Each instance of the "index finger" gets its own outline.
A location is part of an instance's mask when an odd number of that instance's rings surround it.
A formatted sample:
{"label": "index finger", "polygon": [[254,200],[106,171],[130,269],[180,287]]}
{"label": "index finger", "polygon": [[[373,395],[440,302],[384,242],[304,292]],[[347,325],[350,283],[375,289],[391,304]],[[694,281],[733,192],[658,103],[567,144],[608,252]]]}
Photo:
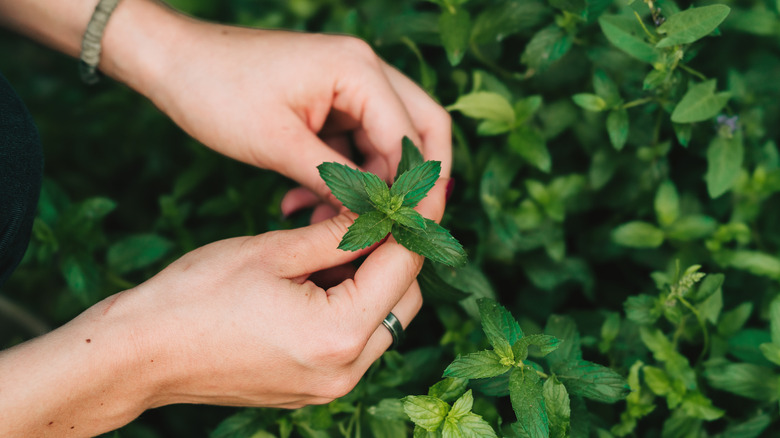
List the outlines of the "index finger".
{"label": "index finger", "polygon": [[[366,309],[352,316],[363,319],[359,323],[361,327],[370,327],[372,332],[396,305],[415,280],[422,266],[423,257],[408,250],[390,237],[387,241],[378,247],[366,258],[357,271],[351,284],[343,283],[328,290],[332,301],[346,301],[349,308]],[[440,179],[426,198],[422,200],[417,210],[425,217],[441,217],[443,213],[446,179]]]}

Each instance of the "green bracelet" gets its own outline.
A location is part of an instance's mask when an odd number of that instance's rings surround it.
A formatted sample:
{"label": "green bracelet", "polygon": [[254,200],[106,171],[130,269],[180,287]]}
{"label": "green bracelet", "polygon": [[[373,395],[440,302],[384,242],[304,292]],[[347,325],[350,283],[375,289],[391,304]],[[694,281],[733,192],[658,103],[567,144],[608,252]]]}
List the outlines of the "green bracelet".
{"label": "green bracelet", "polygon": [[111,14],[113,12],[120,0],[100,0],[87,26],[82,42],[82,48],[80,56],[79,70],[82,81],[88,84],[93,84],[99,81],[99,77],[97,68],[100,61],[101,47],[101,42],[104,31]]}

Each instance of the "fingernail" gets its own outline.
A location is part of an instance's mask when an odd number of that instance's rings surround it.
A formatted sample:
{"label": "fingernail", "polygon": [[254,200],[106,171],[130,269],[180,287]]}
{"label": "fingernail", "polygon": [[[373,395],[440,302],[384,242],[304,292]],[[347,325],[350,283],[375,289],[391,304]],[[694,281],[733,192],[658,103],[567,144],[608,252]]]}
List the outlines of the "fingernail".
{"label": "fingernail", "polygon": [[447,183],[445,191],[445,202],[449,201],[453,191],[455,183],[455,179],[451,177]]}

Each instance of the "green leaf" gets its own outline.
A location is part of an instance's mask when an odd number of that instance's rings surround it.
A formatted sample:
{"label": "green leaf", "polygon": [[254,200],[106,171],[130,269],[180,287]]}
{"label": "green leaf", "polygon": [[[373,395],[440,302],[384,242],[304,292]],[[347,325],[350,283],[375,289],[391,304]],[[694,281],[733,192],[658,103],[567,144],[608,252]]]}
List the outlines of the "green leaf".
{"label": "green leaf", "polygon": [[771,338],[773,343],[780,345],[780,296],[774,298],[770,304],[769,309],[769,315]]}
{"label": "green leaf", "polygon": [[[540,351],[540,355],[543,357],[555,351],[560,346],[560,340],[556,337],[544,334],[530,334],[521,338],[513,345],[513,349],[527,353],[528,347],[532,345],[538,347]],[[516,355],[516,359],[525,360],[525,355],[524,353],[521,357]]]}
{"label": "green leaf", "polygon": [[659,224],[663,227],[668,226],[675,222],[679,215],[679,196],[676,188],[674,184],[671,180],[667,180],[660,184],[655,197],[654,205],[657,219]]}
{"label": "green leaf", "polygon": [[399,210],[389,215],[390,219],[399,224],[406,227],[419,230],[424,230],[426,226],[425,218],[413,209],[414,208],[402,206]]}
{"label": "green leaf", "polygon": [[384,213],[374,210],[358,216],[343,237],[338,248],[347,251],[356,251],[367,247],[381,240],[390,233],[393,226],[392,220]]}
{"label": "green leaf", "polygon": [[167,239],[161,236],[153,234],[140,234],[131,236],[111,245],[107,253],[107,261],[111,270],[120,275],[140,269],[149,266],[163,258],[173,247],[173,243]]}
{"label": "green leaf", "polygon": [[707,171],[705,178],[709,195],[713,199],[718,197],[725,193],[736,185],[742,166],[744,151],[741,135],[735,135],[730,138],[726,138],[719,136],[715,137],[710,144],[707,151]]}
{"label": "green leaf", "polygon": [[457,423],[457,427],[460,434],[455,436],[470,438],[498,438],[494,430],[487,421],[486,421],[480,416],[471,412],[470,412],[459,419]]}
{"label": "green leaf", "polygon": [[448,377],[438,382],[429,388],[428,395],[439,398],[444,401],[449,401],[454,400],[465,391],[469,382],[467,378],[450,378]]}
{"label": "green leaf", "polygon": [[556,367],[555,372],[557,377],[566,387],[570,394],[581,396],[604,403],[612,403],[625,398],[630,393],[630,388],[624,378],[609,368],[583,360],[574,360],[562,364]]}
{"label": "green leaf", "polygon": [[365,190],[368,195],[370,201],[374,208],[387,213],[394,210],[394,206],[393,204],[398,202],[393,200],[389,188],[386,183],[373,173],[364,172],[360,175],[363,179]]}
{"label": "green leaf", "polygon": [[572,100],[578,105],[586,110],[598,112],[603,111],[607,109],[607,102],[601,97],[595,94],[587,93],[580,93],[572,96]]}
{"label": "green leaf", "polygon": [[428,192],[435,184],[438,179],[441,169],[441,162],[437,161],[425,161],[400,175],[390,189],[391,196],[403,196],[403,206],[408,207],[414,207],[426,196]]}
{"label": "green leaf", "polygon": [[457,66],[461,61],[466,52],[468,45],[471,26],[471,19],[469,13],[465,10],[460,8],[451,9],[444,7],[439,18],[439,28],[441,39],[449,61],[452,66]]}
{"label": "green leaf", "polygon": [[428,431],[436,431],[445,419],[450,409],[449,405],[443,401],[431,396],[407,396],[402,399],[404,410],[411,420],[418,426]]}
{"label": "green leaf", "polygon": [[659,229],[650,223],[639,221],[633,221],[619,226],[612,231],[612,240],[619,245],[637,248],[656,248],[663,244],[664,238],[664,233]]}
{"label": "green leaf", "polygon": [[626,313],[626,317],[630,320],[641,325],[647,325],[655,323],[662,313],[662,310],[658,302],[657,298],[646,294],[640,294],[640,295],[628,297],[624,303],[624,309]]}
{"label": "green leaf", "polygon": [[510,149],[515,152],[527,162],[542,171],[548,173],[551,168],[551,158],[544,140],[540,134],[534,129],[526,126],[523,126],[512,131],[507,140]]}
{"label": "green leaf", "polygon": [[688,392],[685,396],[682,402],[681,408],[688,416],[708,421],[713,421],[722,417],[725,413],[725,411],[714,406],[711,400],[699,392]]}
{"label": "green leaf", "polygon": [[716,220],[711,217],[704,215],[687,215],[678,219],[672,224],[667,227],[666,232],[667,238],[672,240],[687,241],[694,241],[708,237],[714,233],[718,226]]}
{"label": "green leaf", "polygon": [[500,357],[507,357],[512,358],[512,347],[519,339],[523,337],[523,333],[519,325],[510,312],[494,300],[481,298],[477,302],[480,313],[483,330],[487,336],[488,340]]}
{"label": "green leaf", "polygon": [[606,122],[607,131],[612,145],[618,151],[622,150],[628,138],[629,130],[629,119],[627,109],[619,108],[609,112]]}
{"label": "green leaf", "polygon": [[724,430],[722,436],[725,438],[758,438],[771,423],[772,419],[769,414],[760,412],[751,418],[741,423],[733,424]]}
{"label": "green leaf", "polygon": [[610,16],[601,16],[598,21],[603,33],[610,42],[618,48],[629,55],[641,61],[648,63],[654,63],[658,57],[658,53],[656,49],[645,41],[645,35],[643,30],[636,18],[628,16],[608,15]]}
{"label": "green leaf", "polygon": [[510,370],[511,366],[501,364],[501,357],[493,350],[474,352],[464,356],[459,356],[444,370],[443,377],[458,377],[472,379],[487,378],[500,375]]}
{"label": "green leaf", "polygon": [[460,96],[455,103],[447,107],[447,110],[451,111],[455,110],[459,111],[468,117],[478,119],[485,119],[504,122],[511,126],[515,123],[515,114],[511,104],[504,96],[494,92],[475,92]]}
{"label": "green leaf", "polygon": [[765,343],[760,345],[760,350],[764,357],[771,362],[777,365],[780,365],[780,345],[775,343]]}
{"label": "green leaf", "polygon": [[467,261],[467,256],[462,246],[448,231],[432,220],[426,219],[426,226],[424,230],[412,229],[396,225],[392,227],[392,233],[394,237],[401,245],[414,252],[428,258],[433,261],[456,267],[465,265]]}
{"label": "green leaf", "polygon": [[672,381],[663,369],[652,366],[644,366],[642,369],[645,383],[654,394],[663,397],[673,391]]}
{"label": "green leaf", "polygon": [[516,115],[516,125],[520,125],[528,122],[539,109],[542,103],[542,97],[539,95],[534,95],[518,100],[515,104],[514,108]]}
{"label": "green leaf", "polygon": [[743,250],[729,251],[724,250],[720,256],[719,263],[723,265],[747,271],[755,275],[763,276],[780,279],[780,258],[758,251]]}
{"label": "green leaf", "polygon": [[65,257],[60,264],[60,270],[66,282],[68,288],[79,301],[84,305],[91,305],[98,299],[97,294],[99,279],[99,274],[97,266],[91,258],[76,254],[72,254]]}
{"label": "green leaf", "polygon": [[562,362],[581,359],[582,355],[580,337],[574,320],[570,316],[552,315],[547,320],[544,332],[549,335],[553,336],[560,340],[560,346],[546,357],[547,362],[552,366]]}
{"label": "green leaf", "polygon": [[527,44],[521,58],[521,62],[525,64],[530,68],[535,70],[542,71],[546,70],[550,65],[564,56],[571,48],[573,43],[572,38],[556,25],[552,25],[537,32]]}
{"label": "green leaf", "polygon": [[405,172],[423,163],[424,159],[420,151],[409,138],[405,136],[402,140],[402,156],[397,168],[394,180],[396,181]]}
{"label": "green leaf", "polygon": [[703,374],[712,387],[754,400],[765,401],[774,401],[778,399],[778,377],[771,368],[747,363],[732,363],[724,362],[707,366]]}
{"label": "green leaf", "polygon": [[369,198],[361,171],[354,169],[342,164],[332,162],[328,163],[323,163],[318,166],[319,173],[335,197],[346,207],[350,210],[358,214],[366,213],[375,210]]}
{"label": "green leaf", "polygon": [[95,222],[101,219],[117,208],[117,203],[109,198],[99,197],[95,197],[83,201],[79,204],[77,216],[83,220]]}
{"label": "green leaf", "polygon": [[730,7],[720,4],[715,4],[702,7],[692,8],[675,14],[671,16],[662,24],[657,29],[657,33],[668,35],[656,44],[656,47],[661,48],[681,44],[688,44],[696,41],[712,33],[726,18],[729,15]]}
{"label": "green leaf", "polygon": [[708,298],[720,288],[725,280],[725,275],[718,273],[714,274],[710,274],[705,277],[699,285],[695,293],[692,293],[690,297],[692,301],[699,302]]}
{"label": "green leaf", "polygon": [[522,31],[534,28],[550,15],[551,11],[545,2],[534,0],[504,0],[486,3],[485,8],[475,19],[471,37],[473,42],[479,44],[491,44],[500,42],[505,38]]}
{"label": "green leaf", "polygon": [[733,335],[742,328],[749,318],[753,309],[753,303],[748,301],[742,303],[730,311],[723,313],[717,325],[718,333],[724,336]]}
{"label": "green leaf", "polygon": [[510,377],[510,400],[518,422],[516,427],[525,436],[533,438],[547,438],[550,430],[542,384],[539,377],[533,369],[527,368],[513,368]]}
{"label": "green leaf", "polygon": [[459,419],[467,414],[471,411],[474,401],[471,388],[460,397],[456,400],[451,409],[447,415],[448,419]]}
{"label": "green leaf", "polygon": [[671,116],[671,120],[676,123],[689,123],[698,122],[710,119],[716,116],[721,111],[728,101],[730,97],[730,92],[725,92],[715,93],[716,87],[716,80],[712,79],[703,82],[691,84],[686,93],[674,109]]}
{"label": "green leaf", "polygon": [[601,69],[597,69],[594,73],[593,78],[593,84],[595,93],[599,96],[611,107],[619,103],[621,100],[620,94],[616,83],[609,77],[605,71]]}
{"label": "green leaf", "polygon": [[563,438],[569,436],[571,409],[569,395],[565,387],[555,376],[552,376],[545,381],[543,388],[543,395],[550,425],[550,438]]}

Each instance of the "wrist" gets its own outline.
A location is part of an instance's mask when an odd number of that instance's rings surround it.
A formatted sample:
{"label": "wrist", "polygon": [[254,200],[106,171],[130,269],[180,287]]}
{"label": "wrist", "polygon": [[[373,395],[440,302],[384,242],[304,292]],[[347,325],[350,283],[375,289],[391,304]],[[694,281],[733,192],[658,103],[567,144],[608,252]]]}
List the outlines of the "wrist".
{"label": "wrist", "polygon": [[111,77],[126,84],[141,94],[149,98],[153,97],[156,88],[165,76],[172,59],[176,57],[176,46],[180,41],[183,30],[191,19],[156,1],[150,0],[122,0],[114,11],[105,29],[102,40],[102,51],[99,70]]}
{"label": "wrist", "polygon": [[93,436],[121,427],[134,419],[149,407],[156,406],[157,382],[154,372],[144,363],[147,349],[138,332],[138,321],[133,321],[131,312],[112,303],[119,294],[94,306],[69,323],[50,333],[0,353],[0,430],[0,436]]}

